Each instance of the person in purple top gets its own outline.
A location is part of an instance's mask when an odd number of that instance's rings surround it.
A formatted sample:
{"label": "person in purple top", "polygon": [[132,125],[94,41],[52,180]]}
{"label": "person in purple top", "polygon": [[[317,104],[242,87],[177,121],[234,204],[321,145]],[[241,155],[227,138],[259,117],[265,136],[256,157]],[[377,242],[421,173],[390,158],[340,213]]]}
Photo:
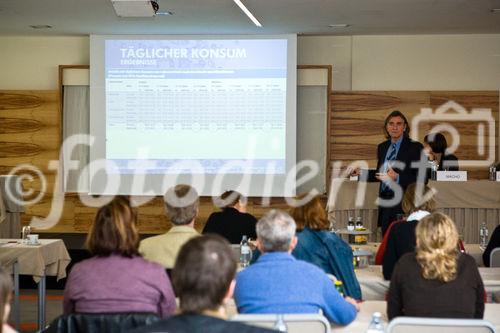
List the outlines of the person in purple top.
{"label": "person in purple top", "polygon": [[176,308],[175,296],[169,279],[164,268],[156,263],[148,262],[140,256],[138,251],[139,237],[136,225],[136,214],[130,205],[128,200],[122,197],[117,197],[110,203],[100,208],[87,238],[87,246],[93,257],[76,264],[70,272],[64,292],[63,310],[65,314],[76,312],[81,313],[115,313],[132,312],[155,313],[162,317],[167,317],[173,314]]}
{"label": "person in purple top", "polygon": [[257,222],[257,246],[262,254],[257,262],[239,273],[236,279],[236,286],[234,296],[239,313],[271,313],[276,314],[299,313],[317,313],[321,310],[328,320],[340,325],[347,325],[355,319],[359,308],[355,300],[349,297],[343,298],[335,288],[333,283],[323,271],[315,265],[295,259],[291,254],[297,243],[295,222],[287,213],[277,210],[271,210]]}

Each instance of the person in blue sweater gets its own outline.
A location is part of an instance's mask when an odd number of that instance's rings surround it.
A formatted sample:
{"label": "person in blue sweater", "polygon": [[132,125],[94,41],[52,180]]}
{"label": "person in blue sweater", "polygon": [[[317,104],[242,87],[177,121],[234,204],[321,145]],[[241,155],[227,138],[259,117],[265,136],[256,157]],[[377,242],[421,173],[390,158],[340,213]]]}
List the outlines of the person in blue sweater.
{"label": "person in blue sweater", "polygon": [[[322,269],[325,273],[333,275],[339,280],[343,282],[344,290],[346,295],[358,300],[362,300],[361,288],[354,272],[352,248],[347,243],[334,233],[329,231],[330,224],[318,194],[306,203],[292,209],[291,214],[297,225],[297,230],[298,244],[291,254],[297,259],[306,261],[315,265]],[[306,194],[298,195],[297,199],[301,200],[305,198]]]}
{"label": "person in blue sweater", "polygon": [[342,297],[335,288],[333,283],[321,269],[309,263],[295,259],[291,254],[297,244],[296,225],[292,217],[286,213],[278,210],[271,210],[258,221],[256,228],[257,238],[256,245],[262,254],[255,263],[237,274],[234,297],[239,313],[269,313],[276,314],[299,313],[317,313],[321,310],[328,320],[339,325],[347,325],[355,319],[359,307],[356,301],[349,297]]}

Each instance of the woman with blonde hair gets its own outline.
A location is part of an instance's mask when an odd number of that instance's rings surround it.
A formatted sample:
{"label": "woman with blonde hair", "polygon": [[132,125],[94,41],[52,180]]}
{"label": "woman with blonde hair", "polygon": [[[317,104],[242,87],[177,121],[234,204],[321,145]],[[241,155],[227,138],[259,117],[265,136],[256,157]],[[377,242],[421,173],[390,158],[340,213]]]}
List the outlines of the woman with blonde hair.
{"label": "woman with blonde hair", "polygon": [[415,247],[415,229],[420,220],[431,213],[435,210],[434,190],[426,185],[414,183],[409,185],[404,194],[402,202],[402,209],[407,215],[407,220],[399,223],[393,223],[386,234],[378,251],[384,251],[382,254],[377,252],[378,259],[382,261],[384,279],[390,280],[396,262],[406,253],[414,251]]}
{"label": "woman with blonde hair", "polygon": [[399,316],[433,317],[452,318],[482,318],[484,313],[484,286],[475,261],[471,256],[458,252],[457,245],[459,239],[457,230],[454,223],[448,216],[441,213],[433,213],[420,221],[416,229],[416,252],[405,254],[397,263],[392,276],[388,297],[387,314],[389,319]]}
{"label": "woman with blonde hair", "polygon": [[[320,196],[315,196],[311,200],[300,206],[296,207],[291,210],[291,215],[296,222],[298,243],[292,253],[295,258],[309,262],[321,268],[325,273],[334,275],[337,279],[343,281],[344,289],[346,295],[358,300],[362,298],[360,286],[355,275],[353,265],[353,255],[351,247],[338,236],[334,233],[329,231],[330,224],[327,218],[326,212],[321,201]],[[305,198],[306,194],[297,196],[297,200],[301,200]]]}
{"label": "woman with blonde hair", "polygon": [[64,293],[64,314],[75,312],[87,313],[150,312],[166,317],[174,313],[176,306],[174,293],[169,279],[164,268],[156,263],[148,262],[140,256],[138,250],[139,236],[136,224],[137,215],[130,205],[128,199],[124,197],[117,197],[113,201],[99,209],[87,238],[87,246],[93,257],[76,264],[72,269],[69,275]]}

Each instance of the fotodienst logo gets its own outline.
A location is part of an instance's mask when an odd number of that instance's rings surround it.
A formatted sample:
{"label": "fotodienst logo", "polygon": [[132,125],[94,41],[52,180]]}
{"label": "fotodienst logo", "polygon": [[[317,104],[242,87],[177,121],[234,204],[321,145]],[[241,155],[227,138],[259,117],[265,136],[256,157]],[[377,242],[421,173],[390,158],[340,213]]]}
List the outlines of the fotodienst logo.
{"label": "fotodienst logo", "polygon": [[461,139],[461,133],[449,122],[461,122],[476,123],[477,135],[474,144],[477,150],[477,157],[485,157],[481,159],[460,159],[460,167],[489,167],[495,160],[495,143],[496,139],[495,126],[495,121],[490,108],[473,108],[469,111],[460,104],[450,100],[434,110],[431,108],[422,108],[420,113],[413,118],[411,124],[412,139],[419,142],[421,124],[425,122],[438,123],[424,133],[448,133],[452,139],[446,151],[448,154],[452,154],[460,147]]}

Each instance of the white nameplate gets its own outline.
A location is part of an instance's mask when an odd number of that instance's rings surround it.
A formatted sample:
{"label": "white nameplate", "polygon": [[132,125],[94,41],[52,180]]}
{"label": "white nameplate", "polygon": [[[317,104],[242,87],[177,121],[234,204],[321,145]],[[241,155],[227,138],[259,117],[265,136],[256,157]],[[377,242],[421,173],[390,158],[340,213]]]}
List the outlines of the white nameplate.
{"label": "white nameplate", "polygon": [[467,171],[437,171],[437,181],[467,181]]}
{"label": "white nameplate", "polygon": [[357,176],[350,176],[349,179],[351,181],[358,181],[359,179],[359,177]]}
{"label": "white nameplate", "polygon": [[497,182],[500,181],[500,171],[497,171],[496,174],[496,180]]}

